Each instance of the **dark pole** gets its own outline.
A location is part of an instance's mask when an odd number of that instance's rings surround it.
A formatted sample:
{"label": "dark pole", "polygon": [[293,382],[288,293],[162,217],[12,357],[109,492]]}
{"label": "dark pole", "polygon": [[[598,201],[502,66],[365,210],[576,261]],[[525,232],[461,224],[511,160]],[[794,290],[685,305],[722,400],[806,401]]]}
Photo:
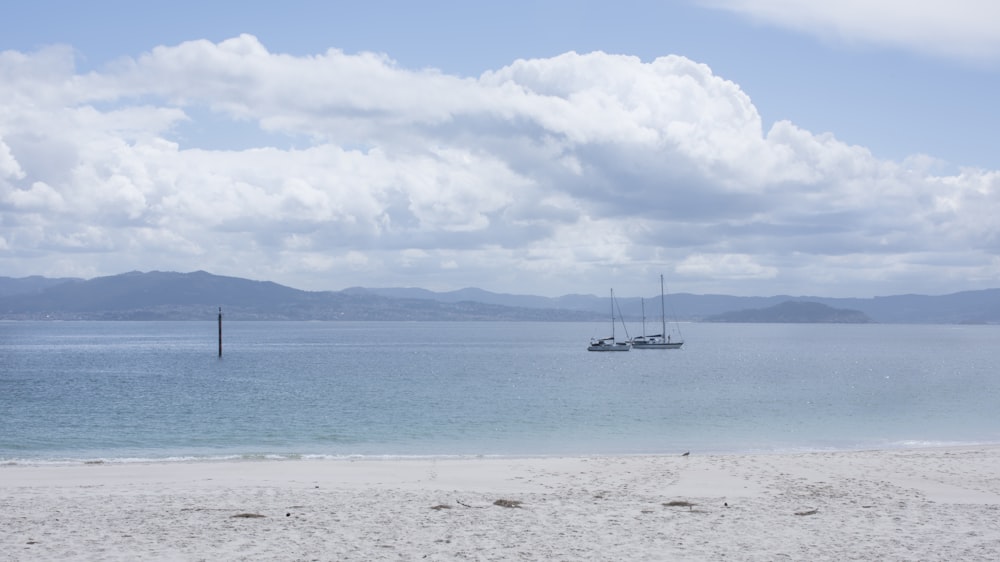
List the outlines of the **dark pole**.
{"label": "dark pole", "polygon": [[218,356],[222,358],[222,312],[221,307],[219,307],[218,320]]}

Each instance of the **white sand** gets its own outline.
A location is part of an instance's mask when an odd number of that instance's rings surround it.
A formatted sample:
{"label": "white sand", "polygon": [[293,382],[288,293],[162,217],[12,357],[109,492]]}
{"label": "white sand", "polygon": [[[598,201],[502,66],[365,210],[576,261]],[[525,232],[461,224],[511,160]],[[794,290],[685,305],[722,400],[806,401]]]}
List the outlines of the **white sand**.
{"label": "white sand", "polygon": [[[61,467],[0,466],[0,560],[165,560],[820,560],[1000,560],[1000,447],[964,448],[778,455],[597,457],[583,458],[350,461],[292,461],[65,466]],[[501,499],[521,502],[517,508],[493,505]]]}

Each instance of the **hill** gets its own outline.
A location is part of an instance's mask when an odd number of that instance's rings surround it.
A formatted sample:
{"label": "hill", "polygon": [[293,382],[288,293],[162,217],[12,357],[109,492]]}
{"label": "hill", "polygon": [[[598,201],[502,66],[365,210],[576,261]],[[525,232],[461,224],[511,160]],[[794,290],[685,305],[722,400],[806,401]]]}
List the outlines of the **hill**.
{"label": "hill", "polygon": [[237,320],[510,320],[587,321],[599,318],[597,314],[581,311],[512,307],[471,302],[448,303],[425,299],[389,298],[371,294],[353,294],[349,292],[312,292],[295,289],[274,283],[215,275],[202,271],[183,273],[155,272],[134,272],[85,280],[73,280],[36,287],[21,283],[23,292],[0,297],[0,319],[114,320],[174,320],[211,318],[221,306],[227,318]]}
{"label": "hill", "polygon": [[856,310],[836,309],[820,303],[803,301],[786,301],[771,307],[760,309],[750,309],[730,312],[706,318],[707,322],[738,322],[761,323],[869,323],[873,321],[862,312]]}
{"label": "hill", "polygon": [[[308,292],[269,282],[214,275],[203,271],[185,273],[157,272],[135,272],[91,279],[51,279],[37,276],[13,279],[0,276],[0,319],[202,319],[223,305],[228,319],[344,320],[460,320],[607,321],[608,297],[574,294],[556,297],[494,293],[473,288],[441,293],[414,288],[352,288],[341,291]],[[938,296],[904,295],[868,298],[834,298],[798,296],[743,297],[724,295],[669,294],[666,301],[669,320],[690,321],[719,321],[714,318],[731,312],[774,307],[788,301],[805,301],[861,313],[871,321],[883,323],[1000,323],[1000,288]],[[641,320],[643,298],[615,298],[626,321],[635,322]],[[645,298],[646,311],[657,309],[658,294]]]}
{"label": "hill", "polygon": [[37,294],[49,287],[62,284],[68,282],[82,281],[82,279],[74,278],[48,278],[40,276],[32,276],[21,278],[0,277],[0,298],[8,296],[21,295]]}
{"label": "hill", "polygon": [[[839,298],[780,295],[765,297],[745,297],[728,295],[676,293],[667,296],[667,313],[669,318],[684,321],[704,321],[715,316],[739,310],[768,308],[789,301],[810,301],[834,308],[860,311],[872,321],[880,323],[925,323],[958,324],[1000,323],[1000,288],[961,292],[938,296],[916,295],[902,295],[865,298]],[[458,291],[437,293],[422,289],[402,288],[351,288],[344,292],[381,295],[392,297],[425,298],[448,303],[468,298],[497,305],[587,311],[600,314],[608,311],[608,298],[591,295],[572,294],[553,298],[537,296],[492,293],[476,289],[463,289]],[[615,298],[626,320],[635,321],[642,317],[642,299],[638,297]],[[650,311],[650,304],[660,299],[657,294],[645,297],[646,311]]]}

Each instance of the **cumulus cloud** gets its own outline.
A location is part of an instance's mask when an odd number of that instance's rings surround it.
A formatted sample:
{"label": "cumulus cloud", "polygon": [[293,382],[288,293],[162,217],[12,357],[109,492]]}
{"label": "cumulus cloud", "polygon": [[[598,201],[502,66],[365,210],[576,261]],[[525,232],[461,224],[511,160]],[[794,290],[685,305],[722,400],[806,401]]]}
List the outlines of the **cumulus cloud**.
{"label": "cumulus cloud", "polygon": [[704,4],[748,15],[762,21],[843,42],[884,45],[927,54],[977,61],[1000,61],[1000,4],[992,0],[925,0],[917,2],[906,0],[842,0],[835,2],[813,2],[798,0],[703,0]]}
{"label": "cumulus cloud", "polygon": [[[494,290],[551,294],[599,291],[612,281],[623,294],[649,292],[659,272],[669,275],[675,290],[745,294],[806,293],[866,295],[900,291],[945,292],[955,287],[956,270],[975,285],[997,278],[998,228],[995,224],[1000,174],[976,169],[941,177],[932,158],[918,157],[902,162],[876,160],[868,150],[779,121],[767,130],[746,92],[702,64],[674,55],[649,61],[597,52],[515,62],[472,79],[400,67],[387,56],[331,50],[310,57],[273,53],[249,34],[215,43],[200,41],[160,47],[95,72],[77,73],[70,49],[0,53],[0,260],[7,275],[101,275],[137,269],[204,270],[278,281],[301,288],[406,285],[443,289],[472,285]],[[941,256],[962,262],[942,267]],[[198,135],[211,128],[211,144]]]}

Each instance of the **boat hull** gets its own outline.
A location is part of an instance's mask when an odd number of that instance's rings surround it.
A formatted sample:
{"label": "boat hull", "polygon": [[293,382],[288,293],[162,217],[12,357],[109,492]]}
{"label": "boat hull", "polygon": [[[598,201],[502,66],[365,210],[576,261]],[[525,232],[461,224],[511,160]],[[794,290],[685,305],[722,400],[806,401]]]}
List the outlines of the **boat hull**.
{"label": "boat hull", "polygon": [[615,343],[613,344],[599,343],[589,345],[587,349],[589,351],[601,352],[622,351],[630,351],[631,345],[627,343]]}
{"label": "boat hull", "polygon": [[634,349],[680,349],[684,342],[656,343],[643,343],[633,342],[632,347]]}

